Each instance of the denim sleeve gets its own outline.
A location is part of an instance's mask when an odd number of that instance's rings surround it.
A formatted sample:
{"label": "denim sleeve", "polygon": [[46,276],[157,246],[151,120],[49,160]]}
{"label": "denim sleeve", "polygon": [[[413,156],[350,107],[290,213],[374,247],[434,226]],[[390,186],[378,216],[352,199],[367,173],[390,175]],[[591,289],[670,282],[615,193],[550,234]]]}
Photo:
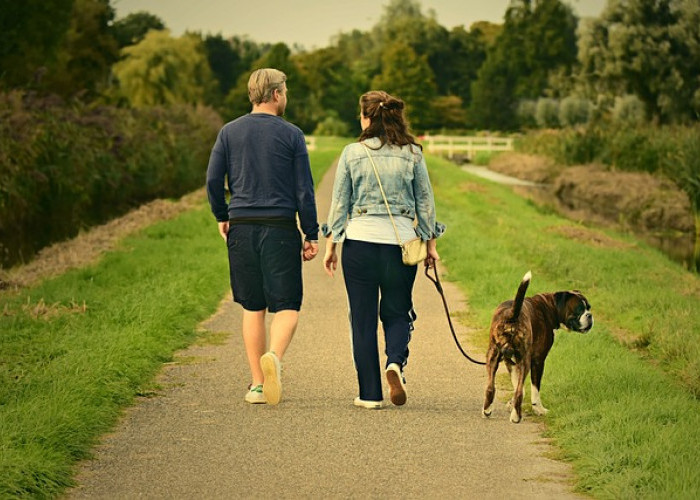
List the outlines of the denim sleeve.
{"label": "denim sleeve", "polygon": [[306,239],[313,240],[318,240],[318,226],[317,213],[313,181],[308,154],[303,136],[300,134],[300,141],[297,145],[297,152],[295,157],[296,191],[297,204],[301,229],[304,234]]}
{"label": "denim sleeve", "polygon": [[422,240],[427,240],[440,237],[444,232],[446,228],[444,224],[436,221],[436,215],[433,191],[430,181],[424,156],[420,154],[420,161],[414,163],[414,172],[413,187],[416,206],[417,226],[417,231]]}
{"label": "denim sleeve", "polygon": [[345,238],[345,227],[348,215],[352,194],[352,182],[346,159],[346,147],[341,155],[336,171],[333,189],[331,204],[328,215],[327,223],[323,224],[321,230],[325,237],[332,235],[334,242],[342,242]]}
{"label": "denim sleeve", "polygon": [[225,185],[227,169],[225,145],[222,139],[222,132],[219,132],[215,143],[212,149],[207,169],[206,180],[207,193],[210,206],[213,213],[217,221],[222,222],[229,220],[228,209],[225,192]]}

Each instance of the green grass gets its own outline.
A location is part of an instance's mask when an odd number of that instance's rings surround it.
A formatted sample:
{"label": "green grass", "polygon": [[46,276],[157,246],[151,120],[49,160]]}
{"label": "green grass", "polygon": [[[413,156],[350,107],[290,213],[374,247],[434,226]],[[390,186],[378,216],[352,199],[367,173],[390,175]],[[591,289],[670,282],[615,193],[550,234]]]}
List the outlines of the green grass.
{"label": "green grass", "polygon": [[[187,213],[171,221],[155,224],[138,235],[125,240],[119,250],[109,253],[97,265],[68,273],[19,294],[0,298],[5,314],[0,319],[0,430],[0,497],[24,496],[52,497],[70,482],[73,462],[86,456],[96,439],[113,425],[122,408],[144,389],[163,363],[172,359],[173,352],[194,341],[197,324],[214,312],[227,287],[225,252],[208,209],[204,204],[200,210]],[[49,305],[50,315],[34,316],[31,306],[41,302]],[[71,307],[76,303],[86,309]]]}
{"label": "green grass", "polygon": [[472,339],[479,346],[486,346],[491,313],[497,304],[514,296],[518,283],[528,269],[534,273],[528,294],[574,288],[582,290],[592,303],[596,324],[588,335],[559,331],[547,364],[541,397],[551,412],[542,420],[561,452],[561,458],[571,461],[578,476],[577,489],[600,498],[694,498],[700,493],[700,473],[694,461],[700,441],[700,380],[698,366],[700,359],[700,280],[652,249],[632,239],[581,226],[561,218],[511,193],[510,189],[471,176],[445,161],[431,156],[428,162],[436,195],[439,219],[449,226],[438,247],[450,277],[468,294],[469,311],[464,321],[476,329]]}
{"label": "green grass", "polygon": [[[75,462],[86,457],[100,435],[112,428],[124,406],[131,404],[136,395],[152,393],[152,380],[164,362],[172,360],[173,353],[195,341],[197,325],[215,311],[228,286],[226,252],[209,209],[204,202],[200,209],[182,215],[173,220],[159,223],[123,241],[117,250],[106,254],[96,265],[70,272],[18,293],[0,295],[0,473],[0,497],[55,497],[70,483]],[[314,179],[318,183],[346,140],[324,138],[310,155]]]}
{"label": "green grass", "polygon": [[310,159],[312,170],[312,174],[316,188],[326,172],[332,165],[339,155],[344,145],[345,146],[356,139],[333,137],[318,136],[316,139],[316,150],[310,152]]}

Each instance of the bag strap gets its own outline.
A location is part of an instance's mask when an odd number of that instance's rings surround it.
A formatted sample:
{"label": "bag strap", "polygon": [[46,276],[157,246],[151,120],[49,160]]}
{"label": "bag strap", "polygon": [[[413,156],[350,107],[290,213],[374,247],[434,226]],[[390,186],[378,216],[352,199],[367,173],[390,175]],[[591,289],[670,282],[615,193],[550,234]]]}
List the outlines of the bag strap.
{"label": "bag strap", "polygon": [[374,172],[376,178],[387,210],[399,244],[401,246],[403,243],[400,238],[399,233],[395,224],[394,219],[389,206],[378,172],[376,165],[372,157],[368,148],[365,143],[361,143],[365,149],[368,156],[372,165]]}

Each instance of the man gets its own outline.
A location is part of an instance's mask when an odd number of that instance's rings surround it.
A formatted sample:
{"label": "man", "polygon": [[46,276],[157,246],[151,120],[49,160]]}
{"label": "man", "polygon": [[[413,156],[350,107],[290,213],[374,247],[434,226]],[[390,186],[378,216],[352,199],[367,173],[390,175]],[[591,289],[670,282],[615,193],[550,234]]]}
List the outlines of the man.
{"label": "man", "polygon": [[[300,129],[281,118],[287,103],[286,74],[275,69],[266,68],[253,71],[248,82],[248,91],[252,109],[250,113],[226,124],[219,133],[211,153],[207,173],[207,189],[210,206],[218,224],[220,235],[227,241],[231,284],[234,300],[243,306],[243,337],[252,378],[252,382],[244,398],[246,402],[277,404],[281,397],[280,363],[296,330],[302,299],[302,259],[309,262],[318,252],[318,225],[313,183],[304,135]],[[275,314],[270,326],[269,351],[265,352],[267,340],[265,324],[266,309]],[[302,244],[296,220],[297,213],[305,238]],[[231,200],[226,204],[224,184],[227,180]]]}

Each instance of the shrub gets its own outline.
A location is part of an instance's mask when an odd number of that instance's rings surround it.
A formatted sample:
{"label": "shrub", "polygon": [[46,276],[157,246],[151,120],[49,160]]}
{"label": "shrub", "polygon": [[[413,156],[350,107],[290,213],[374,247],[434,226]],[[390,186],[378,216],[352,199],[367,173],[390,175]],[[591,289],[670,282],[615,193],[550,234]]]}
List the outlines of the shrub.
{"label": "shrub", "polygon": [[537,125],[542,128],[555,128],[559,126],[559,104],[557,100],[550,98],[539,98],[536,105],[535,117]]}
{"label": "shrub", "polygon": [[586,99],[573,96],[568,96],[561,101],[559,109],[559,121],[562,126],[570,127],[587,123],[590,117],[592,106],[590,102]]}
{"label": "shrub", "polygon": [[630,126],[641,125],[646,122],[646,113],[644,104],[636,95],[627,95],[620,97],[616,97],[612,112],[612,116],[613,120]]}
{"label": "shrub", "polygon": [[0,266],[7,266],[30,259],[39,249],[53,242],[75,236],[81,228],[104,222],[154,198],[180,196],[203,184],[208,156],[221,120],[212,111],[183,106],[134,110],[103,106],[89,106],[79,102],[66,103],[54,97],[38,97],[30,93],[12,92],[0,95]]}
{"label": "shrub", "polygon": [[313,135],[322,136],[326,136],[345,137],[350,136],[350,129],[347,123],[346,123],[340,119],[338,113],[334,111],[329,111],[325,118],[317,125]]}

